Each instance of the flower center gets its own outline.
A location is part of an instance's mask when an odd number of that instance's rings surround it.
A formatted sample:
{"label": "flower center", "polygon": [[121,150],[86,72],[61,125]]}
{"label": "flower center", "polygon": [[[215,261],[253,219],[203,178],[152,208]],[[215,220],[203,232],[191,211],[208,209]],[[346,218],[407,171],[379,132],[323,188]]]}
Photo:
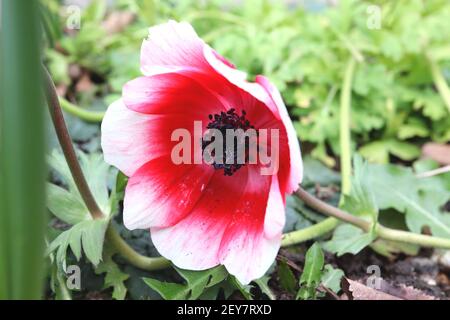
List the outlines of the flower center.
{"label": "flower center", "polygon": [[236,171],[249,162],[249,152],[250,138],[252,134],[249,134],[249,129],[253,129],[251,133],[256,133],[253,126],[246,118],[246,113],[243,109],[241,115],[236,114],[234,107],[226,112],[222,112],[219,114],[209,114],[210,121],[207,126],[207,129],[216,129],[216,134],[220,134],[222,138],[219,143],[217,135],[207,138],[208,130],[202,141],[202,147],[203,155],[212,159],[208,162],[217,170],[223,169],[224,175],[229,176],[233,175]]}

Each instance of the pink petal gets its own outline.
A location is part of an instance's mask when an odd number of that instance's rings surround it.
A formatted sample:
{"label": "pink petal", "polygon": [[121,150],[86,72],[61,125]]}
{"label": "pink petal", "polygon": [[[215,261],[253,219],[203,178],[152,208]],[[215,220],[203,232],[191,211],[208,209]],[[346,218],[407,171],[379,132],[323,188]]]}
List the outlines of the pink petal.
{"label": "pink petal", "polygon": [[167,227],[175,224],[189,213],[197,202],[213,174],[214,170],[210,165],[191,165],[185,164],[175,165],[169,156],[163,156],[153,160],[144,165],[129,179],[125,194],[124,203],[124,223],[127,228],[131,230],[136,229],[143,229],[153,227]]}
{"label": "pink petal", "polygon": [[280,118],[285,126],[287,133],[289,147],[290,163],[290,176],[287,187],[286,192],[291,193],[297,189],[302,180],[303,174],[303,166],[300,147],[295,129],[290,118],[286,107],[277,88],[264,76],[256,76],[256,82],[258,83],[265,89],[272,99],[272,103],[276,108]]}

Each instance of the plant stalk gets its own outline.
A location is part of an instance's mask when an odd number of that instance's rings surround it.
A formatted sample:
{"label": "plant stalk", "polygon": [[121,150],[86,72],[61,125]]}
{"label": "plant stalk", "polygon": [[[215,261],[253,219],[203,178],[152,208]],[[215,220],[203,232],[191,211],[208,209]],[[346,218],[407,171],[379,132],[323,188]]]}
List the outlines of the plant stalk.
{"label": "plant stalk", "polygon": [[[419,234],[401,230],[397,230],[385,227],[379,224],[377,224],[375,231],[378,237],[382,239],[415,244],[424,247],[430,247],[450,249],[450,239],[443,238]],[[331,216],[360,228],[365,232],[369,232],[371,228],[371,223],[342,210],[334,207],[314,197],[300,187],[296,193],[296,195],[310,207],[328,216]],[[291,244],[295,244],[293,241]]]}
{"label": "plant stalk", "polygon": [[426,56],[429,63],[433,80],[435,85],[445,104],[450,114],[450,89],[445,79],[444,75],[443,75],[439,66],[435,59],[429,54],[427,52]]}
{"label": "plant stalk", "polygon": [[282,239],[281,246],[284,247],[304,242],[321,236],[326,234],[331,231],[340,223],[338,219],[330,217],[322,221],[309,227],[299,230],[293,231],[282,235]]}
{"label": "plant stalk", "polygon": [[59,101],[62,108],[65,111],[80,118],[80,119],[84,120],[88,122],[101,122],[105,114],[105,112],[99,111],[91,111],[85,110],[73,104],[67,100],[61,97],[59,97]]}
{"label": "plant stalk", "polygon": [[79,163],[66,125],[53,81],[47,69],[43,66],[44,87],[48,106],[55,129],[57,136],[70,170],[79,191],[93,219],[103,218],[103,214],[93,196],[85,178]]}
{"label": "plant stalk", "polygon": [[[350,58],[345,72],[344,79],[341,91],[340,104],[340,145],[341,155],[340,160],[342,183],[342,188],[341,192],[344,196],[350,193],[351,185],[351,131],[350,127],[351,109],[351,91],[354,71],[356,63],[354,58]],[[341,199],[341,205],[343,202],[341,197]]]}
{"label": "plant stalk", "polygon": [[107,237],[121,256],[134,266],[144,270],[151,271],[163,269],[168,267],[172,264],[168,260],[162,257],[152,257],[154,258],[144,256],[138,253],[124,241],[124,240],[112,225],[110,225],[107,231]]}

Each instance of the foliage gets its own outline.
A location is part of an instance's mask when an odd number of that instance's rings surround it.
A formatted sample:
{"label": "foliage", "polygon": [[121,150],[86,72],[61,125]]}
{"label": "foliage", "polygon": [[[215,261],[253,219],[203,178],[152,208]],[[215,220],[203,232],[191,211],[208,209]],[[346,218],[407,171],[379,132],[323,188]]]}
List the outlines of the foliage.
{"label": "foliage", "polygon": [[[450,64],[449,34],[439,31],[449,29],[450,9],[446,0],[435,0],[426,5],[420,0],[413,0],[408,5],[381,0],[375,1],[342,0],[338,6],[323,8],[317,12],[308,12],[302,7],[288,8],[280,2],[261,0],[248,0],[237,6],[231,2],[182,0],[173,5],[167,1],[138,1],[120,0],[114,10],[119,13],[129,11],[135,15],[134,21],[116,31],[107,29],[107,24],[101,22],[111,17],[103,1],[94,1],[82,14],[83,27],[69,36],[60,36],[61,48],[47,50],[48,64],[58,83],[68,85],[70,80],[67,75],[71,65],[77,64],[105,80],[93,86],[92,92],[78,97],[84,106],[92,105],[95,94],[99,94],[107,104],[118,96],[124,83],[139,75],[138,55],[141,42],[151,24],[173,19],[190,21],[201,36],[222,54],[248,73],[251,78],[257,74],[265,74],[276,83],[293,114],[297,131],[302,141],[315,144],[311,154],[332,166],[335,162],[331,156],[338,154],[339,93],[346,63],[351,55],[358,61],[352,91],[352,118],[351,127],[354,144],[364,157],[379,163],[387,163],[391,155],[402,160],[415,160],[419,155],[417,144],[427,139],[444,142],[450,140],[450,118],[444,102],[435,87],[426,55],[430,55],[446,69]],[[368,21],[373,18],[366,9],[374,4],[381,7],[381,29],[368,29]]]}
{"label": "foliage", "polygon": [[58,176],[60,181],[67,189],[48,182],[48,194],[47,205],[50,210],[58,219],[72,226],[67,230],[62,232],[49,245],[47,251],[49,253],[56,251],[56,261],[64,270],[66,265],[66,252],[69,247],[78,261],[81,257],[83,250],[86,255],[87,259],[97,266],[102,259],[103,244],[106,230],[113,212],[112,199],[108,194],[107,180],[109,171],[109,166],[103,160],[102,156],[98,154],[93,154],[87,155],[82,152],[78,152],[80,163],[83,171],[87,178],[88,184],[99,206],[106,215],[103,219],[93,220],[78,191],[67,164],[62,154],[55,150],[48,159],[49,164]]}
{"label": "foliage", "polygon": [[155,279],[145,278],[144,282],[159,293],[165,300],[187,300],[185,299],[193,300],[197,299],[204,294],[208,294],[208,291],[212,291],[217,297],[218,291],[214,286],[220,283],[228,277],[228,274],[223,266],[213,268],[203,271],[192,271],[176,268],[177,272],[181,275],[186,282],[186,284],[168,283],[159,281]]}
{"label": "foliage", "polygon": [[321,281],[322,274],[324,262],[324,256],[323,252],[318,243],[314,243],[308,250],[305,257],[305,262],[304,269],[299,282],[300,288],[297,294],[296,298],[305,300],[308,299],[316,299],[316,291]]}

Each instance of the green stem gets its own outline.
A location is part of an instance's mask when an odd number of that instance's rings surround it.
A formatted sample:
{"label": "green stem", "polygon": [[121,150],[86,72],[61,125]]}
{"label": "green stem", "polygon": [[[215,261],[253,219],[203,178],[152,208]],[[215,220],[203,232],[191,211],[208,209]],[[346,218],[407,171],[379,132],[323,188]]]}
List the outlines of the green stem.
{"label": "green stem", "polygon": [[326,234],[334,229],[338,224],[340,220],[330,217],[316,224],[306,228],[287,233],[283,235],[282,240],[281,246],[284,247],[300,243],[309,240],[319,237]]}
{"label": "green stem", "polygon": [[57,283],[59,293],[61,300],[72,300],[72,298],[71,294],[66,285],[65,280],[62,275],[58,270],[55,270]]}
{"label": "green stem", "polygon": [[69,113],[78,117],[83,120],[90,122],[101,122],[105,114],[105,112],[97,111],[89,111],[81,108],[73,104],[67,100],[61,97],[59,97],[59,101],[61,106],[63,110]]}
{"label": "green stem", "polygon": [[131,264],[136,267],[149,271],[160,270],[168,267],[172,264],[168,260],[162,257],[151,258],[142,255],[138,253],[126,243],[112,225],[110,225],[107,231],[107,236],[110,241],[114,246],[118,253],[124,258]]}
{"label": "green stem", "polygon": [[[350,58],[345,73],[341,92],[340,107],[340,145],[341,155],[340,160],[342,180],[341,191],[343,195],[349,194],[351,186],[351,131],[350,125],[351,109],[351,91],[354,71],[356,62],[355,62],[354,58]],[[341,204],[343,199],[341,198]]]}
{"label": "green stem", "polygon": [[[441,238],[437,237],[413,233],[405,231],[392,229],[383,226],[379,224],[377,224],[375,231],[378,237],[382,239],[407,243],[414,244],[424,247],[432,247],[450,249],[450,239]],[[314,197],[300,187],[296,194],[308,206],[326,215],[334,217],[342,221],[344,221],[362,229],[363,231],[368,232],[371,227],[371,223],[342,210],[334,207]],[[290,244],[295,244],[295,242],[291,242]]]}
{"label": "green stem", "polygon": [[430,55],[432,54],[426,54],[430,67],[434,83],[446,106],[447,106],[449,112],[450,114],[450,89],[444,77],[438,64],[435,59]]}
{"label": "green stem", "polygon": [[401,242],[418,245],[424,247],[430,247],[439,248],[450,249],[450,239],[443,238],[413,233],[405,231],[388,228],[381,225],[377,225],[376,230],[377,235],[382,239]]}

